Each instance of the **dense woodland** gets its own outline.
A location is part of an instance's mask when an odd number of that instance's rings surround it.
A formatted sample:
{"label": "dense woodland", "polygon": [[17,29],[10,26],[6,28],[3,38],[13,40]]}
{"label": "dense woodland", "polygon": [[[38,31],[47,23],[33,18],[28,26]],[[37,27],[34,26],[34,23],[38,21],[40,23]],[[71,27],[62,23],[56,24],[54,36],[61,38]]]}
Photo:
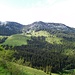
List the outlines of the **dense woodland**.
{"label": "dense woodland", "polygon": [[[17,51],[14,56],[16,59],[17,60],[21,58],[25,59],[24,60],[23,64],[24,64],[31,67],[35,68],[40,69],[47,73],[51,72],[55,72],[59,73],[61,71],[70,69],[74,69],[75,67],[75,47],[72,42],[67,42],[70,41],[71,38],[66,40],[65,36],[64,38],[63,36],[63,40],[61,40],[63,44],[57,44],[55,43],[51,44],[45,41],[45,37],[41,36],[43,37],[32,37],[32,39],[27,41],[28,44],[26,45],[18,46],[14,46],[14,47],[6,45],[2,45],[2,48],[3,46],[6,50],[8,49]],[[68,50],[67,49],[71,50],[71,52],[74,54],[70,54],[70,52],[69,53],[64,51]]]}

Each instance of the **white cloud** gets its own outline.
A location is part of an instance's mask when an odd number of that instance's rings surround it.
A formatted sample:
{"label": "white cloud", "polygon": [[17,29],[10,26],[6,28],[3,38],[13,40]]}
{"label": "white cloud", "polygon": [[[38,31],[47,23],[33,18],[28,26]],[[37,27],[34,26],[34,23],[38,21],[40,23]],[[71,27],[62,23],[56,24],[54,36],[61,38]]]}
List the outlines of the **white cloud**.
{"label": "white cloud", "polygon": [[[75,19],[75,9],[74,11],[75,7],[75,3],[74,5],[75,1],[73,0],[65,0],[67,1],[64,0],[64,1],[56,3],[55,4],[51,6],[52,5],[47,5],[47,2],[46,5],[42,6],[41,3],[43,2],[38,3],[36,6],[37,7],[26,8],[20,9],[22,8],[16,8],[10,7],[6,5],[0,4],[0,11],[1,9],[0,14],[0,20],[5,21],[9,21],[7,20],[11,21],[14,21],[19,22],[25,24],[31,23],[35,21],[39,21],[42,20],[40,21],[51,22],[56,22],[63,23],[72,27],[75,27],[74,25],[75,25],[74,21]],[[48,2],[54,3],[56,0],[48,0]],[[38,5],[39,4],[39,7]]]}
{"label": "white cloud", "polygon": [[47,3],[51,5],[55,3],[57,1],[55,0],[47,0]]}

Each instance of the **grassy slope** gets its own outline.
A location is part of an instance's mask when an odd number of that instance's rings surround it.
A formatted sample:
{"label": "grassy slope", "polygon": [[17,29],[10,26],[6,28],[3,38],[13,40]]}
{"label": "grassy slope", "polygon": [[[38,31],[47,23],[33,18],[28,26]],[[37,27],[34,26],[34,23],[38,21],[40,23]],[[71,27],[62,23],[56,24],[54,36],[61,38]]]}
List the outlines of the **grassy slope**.
{"label": "grassy slope", "polygon": [[35,37],[42,36],[46,37],[46,39],[45,40],[50,43],[56,42],[54,43],[60,44],[61,42],[60,43],[61,38],[59,38],[54,35],[52,35],[45,31],[39,31],[37,32],[33,32],[30,34],[25,34],[27,35],[21,34],[17,34],[9,36],[8,39],[2,44],[14,45],[12,46],[19,45],[24,45],[22,44],[26,45],[27,44],[27,40],[30,40],[31,38],[31,36],[37,36]]}
{"label": "grassy slope", "polygon": [[[48,74],[47,74],[44,72],[40,70],[35,69],[28,67],[20,65],[14,63],[12,64],[16,66],[13,68],[18,67],[21,71],[22,69],[23,75],[50,75]],[[4,67],[0,67],[0,75],[10,75],[10,71],[9,73],[8,70],[3,68]],[[59,75],[57,74],[51,73],[53,74],[51,75]]]}
{"label": "grassy slope", "polygon": [[0,36],[0,39],[4,39],[2,38],[6,37],[8,36]]}
{"label": "grassy slope", "polygon": [[8,70],[1,66],[0,67],[0,75],[10,75],[10,71],[9,73]]}
{"label": "grassy slope", "polygon": [[[16,72],[17,71],[21,71],[23,74],[21,75],[48,75],[50,74],[47,74],[44,72],[43,71],[32,68],[25,66],[19,65],[15,63],[11,62],[12,65],[10,66],[15,65],[11,68]],[[62,74],[58,74],[52,73],[51,75],[75,75],[75,69],[71,69],[73,70],[66,70],[61,73]],[[0,66],[0,75],[10,75],[10,71],[9,73],[8,69],[3,68],[5,67]],[[15,66],[15,67],[14,68],[14,66]],[[18,69],[19,70],[17,70],[17,69]]]}
{"label": "grassy slope", "polygon": [[72,55],[74,55],[75,53],[75,49],[65,49],[63,53],[69,56]]}
{"label": "grassy slope", "polygon": [[15,34],[17,35],[12,35],[8,37],[8,39],[2,44],[6,44],[14,46],[20,45],[25,44],[23,45],[27,44],[27,40],[31,38],[20,34]]}
{"label": "grassy slope", "polygon": [[35,36],[45,36],[46,37],[46,41],[50,43],[56,42],[58,44],[62,43],[60,42],[61,38],[59,38],[54,35],[52,35],[46,31],[39,31],[37,32],[33,32],[32,35]]}
{"label": "grassy slope", "polygon": [[[23,75],[48,75],[50,74],[47,74],[44,72],[43,71],[32,68],[25,66],[19,65],[14,63],[12,64],[16,66],[13,68],[18,67],[21,71],[22,69]],[[10,75],[10,71],[9,73],[8,70],[3,68],[4,67],[0,66],[0,75],[6,75]],[[65,70],[65,71],[61,73],[64,73],[60,75],[75,75],[75,69],[71,69],[73,70]],[[59,75],[61,74],[57,74],[53,73],[51,75]],[[7,73],[8,74],[6,74],[6,73]]]}
{"label": "grassy slope", "polygon": [[0,39],[4,38],[2,37],[4,36],[0,36]]}

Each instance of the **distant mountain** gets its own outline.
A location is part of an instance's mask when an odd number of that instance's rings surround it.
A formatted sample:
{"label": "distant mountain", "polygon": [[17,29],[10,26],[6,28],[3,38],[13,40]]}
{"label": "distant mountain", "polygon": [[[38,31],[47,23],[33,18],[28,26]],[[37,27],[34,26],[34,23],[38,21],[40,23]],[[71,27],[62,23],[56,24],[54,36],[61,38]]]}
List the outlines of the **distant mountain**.
{"label": "distant mountain", "polygon": [[71,33],[75,33],[75,28],[73,28],[69,27],[64,24],[58,23],[46,23],[41,21],[35,22],[31,24],[27,25],[23,25],[19,23],[15,22],[5,21],[7,22],[0,22],[0,35],[9,35],[16,34],[20,33],[25,32],[38,31],[43,30],[47,31],[51,33],[68,33],[66,34]]}
{"label": "distant mountain", "polygon": [[26,26],[25,29],[29,31],[35,30],[36,31],[42,30],[53,31],[58,32],[56,31],[65,32],[75,32],[75,29],[67,26],[65,24],[57,23],[47,23],[40,21],[36,22],[35,22]]}
{"label": "distant mountain", "polygon": [[24,26],[23,25],[16,22],[12,22],[6,21],[8,22],[0,22],[0,35],[10,35],[20,33],[22,33],[22,30]]}

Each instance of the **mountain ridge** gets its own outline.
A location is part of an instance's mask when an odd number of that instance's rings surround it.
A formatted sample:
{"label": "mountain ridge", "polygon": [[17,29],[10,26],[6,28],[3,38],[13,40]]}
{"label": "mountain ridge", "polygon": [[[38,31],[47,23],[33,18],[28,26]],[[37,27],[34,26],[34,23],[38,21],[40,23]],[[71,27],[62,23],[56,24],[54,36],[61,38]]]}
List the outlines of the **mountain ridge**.
{"label": "mountain ridge", "polygon": [[0,22],[0,35],[7,35],[8,36],[14,34],[22,33],[22,31],[23,25],[19,23],[15,22],[5,21],[7,22]]}
{"label": "mountain ridge", "polygon": [[40,21],[33,22],[32,24],[25,25],[15,22],[10,21],[2,22],[0,20],[0,35],[9,35],[16,34],[24,32],[28,32],[29,30],[29,32],[34,31],[44,30],[49,31],[58,32],[56,31],[61,32],[68,32],[66,33],[70,32],[68,33],[72,32],[70,33],[75,33],[75,28],[70,27],[65,25],[66,24],[58,23],[49,23],[48,21],[48,23]]}
{"label": "mountain ridge", "polygon": [[25,28],[26,32],[27,30],[30,31],[34,31],[32,30],[36,31],[43,30],[55,32],[66,32],[69,33],[67,32],[71,33],[75,33],[75,28],[71,28],[71,27],[64,25],[66,24],[58,23],[48,23],[40,21],[36,22],[35,22],[26,26]]}

